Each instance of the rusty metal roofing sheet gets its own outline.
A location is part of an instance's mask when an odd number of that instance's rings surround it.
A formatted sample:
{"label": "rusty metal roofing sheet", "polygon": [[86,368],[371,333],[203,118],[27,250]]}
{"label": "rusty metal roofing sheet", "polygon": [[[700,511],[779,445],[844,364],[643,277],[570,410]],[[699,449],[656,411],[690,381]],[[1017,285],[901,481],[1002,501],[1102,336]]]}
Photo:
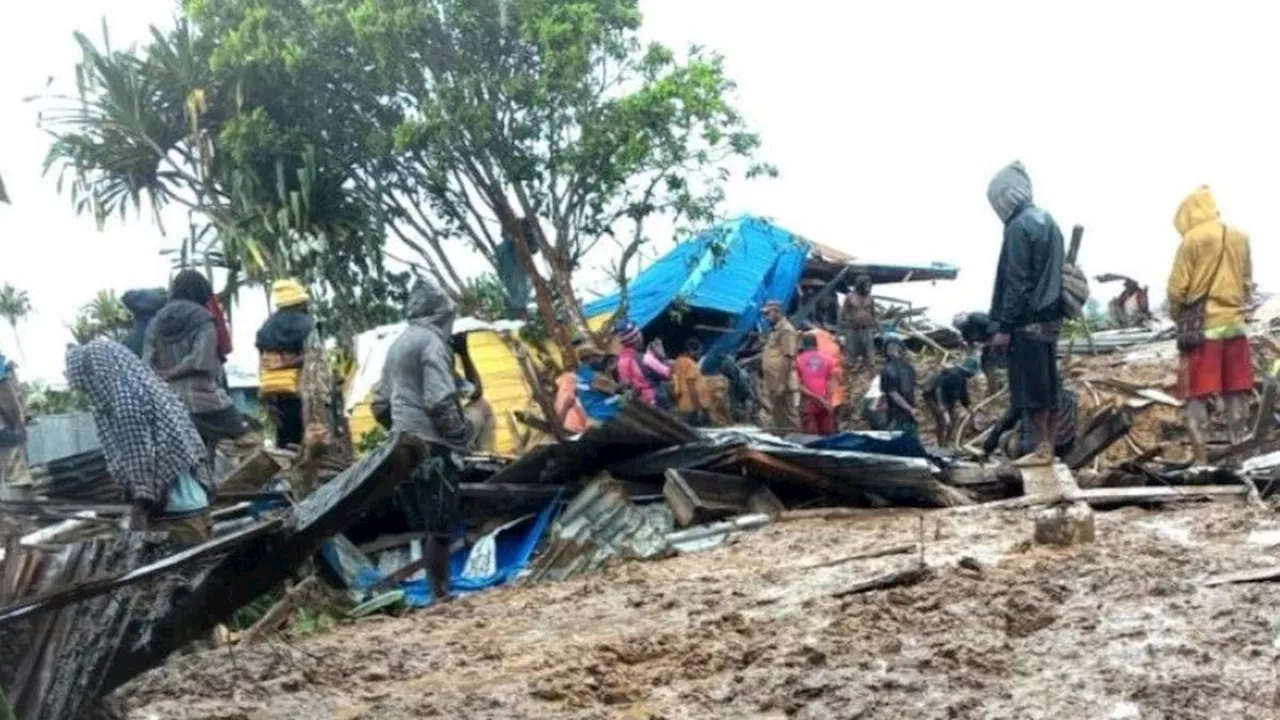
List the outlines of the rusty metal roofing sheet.
{"label": "rusty metal roofing sheet", "polygon": [[553,525],[549,546],[536,563],[529,576],[531,581],[559,580],[581,573],[597,570],[609,559],[616,556],[644,559],[658,557],[671,551],[666,537],[674,528],[674,519],[670,509],[664,502],[638,506],[632,503],[626,490],[620,483],[607,475],[602,475],[592,482],[569,503]]}

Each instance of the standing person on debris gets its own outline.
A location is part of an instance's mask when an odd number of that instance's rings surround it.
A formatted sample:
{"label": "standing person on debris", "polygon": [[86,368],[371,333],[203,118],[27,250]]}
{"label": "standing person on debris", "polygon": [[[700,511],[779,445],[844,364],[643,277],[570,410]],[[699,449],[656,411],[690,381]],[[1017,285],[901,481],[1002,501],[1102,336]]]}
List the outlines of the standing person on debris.
{"label": "standing person on debris", "polygon": [[885,340],[886,363],[880,374],[879,383],[886,405],[887,429],[914,435],[918,434],[918,414],[915,408],[916,396],[916,370],[905,357],[906,348],[901,339],[894,337]]}
{"label": "standing person on debris", "polygon": [[151,367],[185,405],[211,457],[219,441],[242,438],[251,430],[221,384],[222,362],[217,349],[218,339],[216,320],[206,307],[214,292],[209,282],[196,270],[183,270],[174,277],[167,302],[147,327],[141,355],[144,363]]}
{"label": "standing person on debris", "polygon": [[209,509],[214,491],[206,447],[186,407],[172,391],[126,347],[109,339],[96,339],[85,345],[69,345],[66,356],[66,377],[70,388],[84,395],[89,401],[109,473],[123,487],[125,498],[133,507],[133,529],[167,530],[172,541],[181,544],[197,544],[213,537]]}
{"label": "standing person on debris", "polygon": [[817,350],[831,360],[833,372],[832,381],[832,390],[830,398],[833,420],[838,431],[846,415],[849,396],[845,372],[843,349],[839,339],[829,331],[820,327],[811,329],[807,332],[814,337],[817,343]]}
{"label": "standing person on debris", "polygon": [[767,336],[761,357],[762,388],[761,409],[761,425],[785,432],[792,432],[799,429],[799,380],[795,367],[795,361],[799,353],[799,344],[796,330],[786,316],[782,304],[778,301],[770,301],[765,307],[765,316],[772,326],[772,330]]}
{"label": "standing person on debris", "polygon": [[801,417],[802,421],[802,431],[807,434],[824,436],[834,434],[836,430],[834,407],[831,399],[834,391],[835,367],[837,362],[819,351],[817,339],[812,333],[806,333],[802,339],[803,350],[797,358],[796,365],[802,397]]}
{"label": "standing person on debris", "polygon": [[743,369],[730,354],[720,355],[718,360],[711,363],[715,368],[718,374],[726,380],[731,409],[730,416],[733,423],[749,422],[753,415],[752,409],[759,401],[755,386],[748,372]]}
{"label": "standing person on debris", "polygon": [[453,301],[432,280],[420,279],[410,292],[406,310],[408,326],[389,348],[372,409],[379,422],[393,431],[411,433],[429,444],[429,454],[409,479],[400,484],[400,502],[414,529],[429,534],[425,550],[434,596],[439,600],[449,595],[449,547],[459,507],[460,467],[454,453],[467,453],[474,432],[463,414],[454,373],[454,355],[451,340],[456,311]]}
{"label": "standing person on debris", "polygon": [[0,487],[7,486],[15,488],[31,486],[32,482],[26,458],[26,444],[27,440],[26,413],[20,398],[16,364],[8,360],[4,355],[0,353]]}
{"label": "standing person on debris", "polygon": [[953,317],[953,326],[961,335],[962,340],[970,351],[980,351],[980,366],[986,382],[986,395],[991,396],[999,390],[998,372],[1003,362],[1002,354],[991,346],[991,317],[985,312],[962,312]]}
{"label": "standing person on debris", "polygon": [[147,328],[154,317],[166,304],[168,298],[165,289],[137,289],[126,291],[121,297],[121,302],[134,318],[134,325],[126,335],[121,342],[138,356],[142,356]]}
{"label": "standing person on debris", "polygon": [[316,325],[309,311],[309,296],[305,288],[295,279],[276,280],[272,287],[272,300],[277,310],[270,315],[257,333],[256,344],[260,354],[260,393],[276,425],[276,447],[282,449],[302,445],[305,431],[301,391],[301,370],[303,366],[307,339]]}
{"label": "standing person on debris", "polygon": [[989,203],[1004,225],[1003,242],[994,286],[991,312],[992,347],[1007,352],[1011,405],[1021,412],[1029,413],[1037,433],[1036,451],[1021,461],[1025,465],[1051,464],[1053,460],[1052,433],[1054,412],[1061,385],[1057,362],[1057,343],[1064,317],[1063,286],[1064,243],[1060,229],[1050,215],[1033,204],[1031,180],[1021,162],[1014,162],[998,172],[990,183],[987,192]]}
{"label": "standing person on debris", "polygon": [[1207,459],[1206,436],[1209,420],[1208,401],[1217,394],[1224,398],[1231,442],[1239,442],[1247,431],[1248,399],[1254,388],[1254,373],[1247,331],[1247,314],[1251,299],[1252,267],[1249,236],[1224,223],[1208,186],[1201,186],[1183,200],[1173,222],[1183,239],[1176,254],[1167,289],[1170,314],[1178,322],[1178,344],[1182,355],[1180,385],[1187,402],[1187,415],[1196,461],[1203,464]]}
{"label": "standing person on debris", "polygon": [[947,367],[924,384],[923,391],[925,403],[934,419],[939,447],[949,447],[954,440],[953,435],[956,430],[959,412],[956,408],[962,408],[966,414],[971,410],[971,402],[968,390],[968,382],[980,369],[979,361],[972,356],[965,359],[961,365]]}
{"label": "standing person on debris", "polygon": [[855,372],[867,368],[875,368],[875,337],[878,324],[872,290],[872,282],[870,276],[862,275],[856,278],[853,290],[846,294],[840,313],[840,326],[844,339],[845,348]]}
{"label": "standing person on debris", "polygon": [[707,411],[702,402],[701,386],[703,380],[699,365],[702,348],[701,342],[696,338],[690,338],[685,343],[683,352],[676,359],[672,365],[672,381],[677,415],[686,423],[696,426],[704,425],[708,422]]}
{"label": "standing person on debris", "polygon": [[[988,456],[1003,448],[1007,457],[1017,458],[1034,451],[1035,445],[1033,423],[1026,422],[1024,414],[1011,407],[992,429],[983,444],[983,453]],[[1054,453],[1057,457],[1065,459],[1074,448],[1077,437],[1077,413],[1078,401],[1075,394],[1064,386],[1060,391],[1053,432]],[[1016,427],[1018,432],[1011,432]]]}

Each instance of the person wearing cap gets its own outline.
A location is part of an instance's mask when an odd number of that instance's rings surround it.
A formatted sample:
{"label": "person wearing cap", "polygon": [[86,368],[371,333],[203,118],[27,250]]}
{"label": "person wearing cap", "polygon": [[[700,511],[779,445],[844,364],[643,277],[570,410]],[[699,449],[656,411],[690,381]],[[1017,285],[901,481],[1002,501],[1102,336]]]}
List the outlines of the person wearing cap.
{"label": "person wearing cap", "polygon": [[653,378],[657,368],[646,365],[644,357],[645,344],[642,330],[633,323],[625,322],[616,331],[620,347],[617,370],[619,383],[634,392],[637,398],[642,402],[653,407],[657,406],[658,389]]}
{"label": "person wearing cap", "polygon": [[276,426],[276,447],[282,449],[303,444],[305,426],[301,393],[301,377],[307,339],[316,325],[309,311],[309,296],[306,289],[295,279],[281,279],[272,284],[272,300],[275,310],[267,319],[257,333],[255,344],[260,354],[260,393]]}
{"label": "person wearing cap", "polygon": [[905,346],[900,338],[894,336],[885,339],[886,362],[881,371],[879,381],[886,405],[887,429],[913,435],[918,434],[918,413],[915,408],[916,396],[916,370],[905,357]]}
{"label": "person wearing cap", "polygon": [[965,414],[971,410],[971,403],[968,387],[969,380],[977,374],[980,369],[979,359],[970,355],[959,365],[948,366],[928,381],[922,387],[925,403],[934,419],[939,447],[947,447],[952,443],[957,421],[957,407],[963,408]]}
{"label": "person wearing cap", "polygon": [[773,328],[767,335],[761,358],[762,387],[761,410],[761,424],[772,429],[785,432],[794,432],[800,429],[799,405],[800,387],[795,361],[799,354],[799,340],[797,331],[786,316],[781,302],[774,300],[765,305],[765,317]]}
{"label": "person wearing cap", "polygon": [[981,369],[986,382],[986,395],[990,396],[1000,389],[999,372],[1003,364],[1003,355],[991,346],[991,318],[986,312],[961,312],[954,316],[952,325],[960,334],[962,340],[970,351],[978,351]]}
{"label": "person wearing cap", "polygon": [[873,287],[871,277],[862,274],[855,279],[854,288],[846,294],[840,313],[839,323],[845,344],[844,348],[855,371],[875,367],[875,336],[878,324],[872,291]]}

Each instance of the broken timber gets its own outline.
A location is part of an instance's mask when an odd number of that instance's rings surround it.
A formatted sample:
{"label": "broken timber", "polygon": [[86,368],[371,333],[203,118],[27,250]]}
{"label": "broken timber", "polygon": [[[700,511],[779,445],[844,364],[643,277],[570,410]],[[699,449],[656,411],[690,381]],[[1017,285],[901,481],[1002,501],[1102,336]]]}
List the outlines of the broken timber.
{"label": "broken timber", "polygon": [[1068,466],[1073,470],[1082,468],[1104,452],[1113,444],[1128,434],[1133,425],[1132,416],[1126,411],[1113,407],[1105,409],[1095,416],[1081,436],[1077,444],[1065,460]]}
{"label": "broken timber", "polygon": [[237,610],[284,581],[290,573],[312,555],[322,540],[343,530],[351,520],[389,492],[419,464],[426,450],[421,443],[407,435],[397,433],[375,450],[313,492],[294,508],[285,530],[256,537],[239,552],[231,554],[194,581],[189,593],[181,594],[155,623],[131,627],[127,637],[137,642],[120,646],[104,683],[104,693],[113,690],[139,674],[160,664],[170,653],[203,636]]}
{"label": "broken timber", "polygon": [[1203,582],[1203,586],[1210,587],[1226,584],[1261,582],[1276,580],[1280,579],[1280,566],[1270,566],[1272,567],[1259,568],[1211,576]]}
{"label": "broken timber", "polygon": [[1203,500],[1226,497],[1245,497],[1248,491],[1245,485],[1206,485],[1177,487],[1163,486],[1098,488],[1069,492],[1044,493],[995,501],[977,505],[952,508],[953,513],[985,509],[1017,509],[1066,502],[1082,501],[1094,505],[1137,504]]}
{"label": "broken timber", "polygon": [[916,584],[928,578],[930,574],[929,567],[918,563],[907,568],[893,571],[860,581],[842,590],[832,593],[832,597],[837,599],[872,591]]}

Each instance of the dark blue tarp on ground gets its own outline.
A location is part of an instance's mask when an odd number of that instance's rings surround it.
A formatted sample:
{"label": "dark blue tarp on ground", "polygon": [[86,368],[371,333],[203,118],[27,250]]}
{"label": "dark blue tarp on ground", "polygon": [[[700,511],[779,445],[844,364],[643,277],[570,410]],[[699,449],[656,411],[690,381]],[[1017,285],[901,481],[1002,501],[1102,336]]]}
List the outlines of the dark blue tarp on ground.
{"label": "dark blue tarp on ground", "polygon": [[806,447],[818,450],[835,450],[907,457],[925,458],[930,457],[917,436],[894,432],[869,432],[845,432],[817,439],[806,443]]}

